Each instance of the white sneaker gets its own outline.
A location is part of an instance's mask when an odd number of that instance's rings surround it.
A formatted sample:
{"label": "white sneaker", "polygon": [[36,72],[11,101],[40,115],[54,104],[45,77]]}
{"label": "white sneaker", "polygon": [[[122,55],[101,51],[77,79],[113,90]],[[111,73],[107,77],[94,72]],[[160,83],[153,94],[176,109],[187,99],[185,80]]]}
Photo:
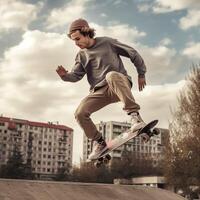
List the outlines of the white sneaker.
{"label": "white sneaker", "polygon": [[104,140],[103,141],[98,143],[97,141],[94,141],[92,151],[88,158],[89,158],[89,160],[95,159],[102,153],[104,149],[106,149],[107,144],[106,143]]}
{"label": "white sneaker", "polygon": [[131,118],[131,129],[133,132],[138,130],[144,127],[146,124],[142,119],[139,113],[135,112],[134,112],[130,114]]}

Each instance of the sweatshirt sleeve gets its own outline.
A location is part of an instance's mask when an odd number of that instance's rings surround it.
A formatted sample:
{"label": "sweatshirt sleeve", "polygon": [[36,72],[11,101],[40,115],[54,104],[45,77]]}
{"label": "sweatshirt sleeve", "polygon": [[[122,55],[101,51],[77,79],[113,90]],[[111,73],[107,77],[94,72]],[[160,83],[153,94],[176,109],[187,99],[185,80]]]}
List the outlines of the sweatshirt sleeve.
{"label": "sweatshirt sleeve", "polygon": [[82,79],[86,73],[84,69],[81,61],[81,57],[79,53],[78,53],[75,59],[75,64],[72,69],[71,72],[69,72],[64,76],[62,78],[63,81],[72,82],[76,82]]}
{"label": "sweatshirt sleeve", "polygon": [[111,39],[111,44],[115,50],[118,55],[124,56],[130,58],[131,61],[135,66],[137,70],[139,76],[144,76],[146,72],[146,66],[143,59],[137,51],[133,48],[127,45],[122,43],[115,39]]}

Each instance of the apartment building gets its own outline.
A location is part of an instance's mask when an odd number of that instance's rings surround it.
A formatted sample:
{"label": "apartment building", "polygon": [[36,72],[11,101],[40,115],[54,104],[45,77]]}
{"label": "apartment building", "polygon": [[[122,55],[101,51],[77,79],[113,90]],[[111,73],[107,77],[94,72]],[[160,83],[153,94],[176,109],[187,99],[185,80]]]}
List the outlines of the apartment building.
{"label": "apartment building", "polygon": [[[136,156],[141,158],[146,156],[150,157],[154,160],[154,164],[156,164],[158,160],[162,158],[163,147],[164,145],[164,141],[167,137],[169,133],[167,129],[160,129],[162,133],[156,136],[152,137],[148,143],[143,142],[141,137],[137,137],[131,140],[122,146],[110,153],[113,158],[121,158],[122,154],[126,151],[128,151],[135,152]],[[96,124],[97,129],[101,132],[106,141],[112,140],[120,134],[127,130],[131,127],[130,123],[124,122],[120,122],[111,121],[107,122],[101,122],[98,124]],[[92,142],[84,136],[83,151],[83,161],[87,160],[88,157],[91,152],[92,148]]]}
{"label": "apartment building", "polygon": [[0,165],[6,164],[9,158],[12,154],[16,147],[21,153],[23,157],[24,162],[30,164],[33,172],[37,178],[46,178],[55,176],[59,169],[72,166],[72,159],[73,137],[73,129],[70,128],[64,125],[55,124],[51,123],[36,122],[20,119],[14,119],[6,117],[0,117]]}

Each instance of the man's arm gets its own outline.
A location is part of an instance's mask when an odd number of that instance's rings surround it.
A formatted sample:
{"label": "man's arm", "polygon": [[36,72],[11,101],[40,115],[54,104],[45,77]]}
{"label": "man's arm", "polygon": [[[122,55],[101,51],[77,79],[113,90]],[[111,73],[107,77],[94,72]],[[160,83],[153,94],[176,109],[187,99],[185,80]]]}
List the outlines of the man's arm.
{"label": "man's arm", "polygon": [[115,39],[111,39],[111,43],[115,50],[117,54],[130,58],[130,59],[135,66],[137,70],[138,74],[138,83],[139,91],[142,91],[146,85],[145,72],[146,74],[146,66],[143,59],[137,51],[133,48],[127,45],[122,43]]}
{"label": "man's arm", "polygon": [[142,78],[143,77],[145,76],[146,70],[146,66],[143,59],[137,51],[133,48],[127,45],[122,43],[115,39],[110,39],[111,43],[115,50],[119,55],[124,56],[130,58],[130,59],[135,66],[137,70],[138,74],[138,76]]}
{"label": "man's arm", "polygon": [[76,62],[74,66],[71,71],[72,72],[68,72],[63,66],[58,66],[58,69],[57,67],[56,71],[63,81],[74,82],[76,82],[82,79],[86,72],[85,71],[81,63],[78,59],[78,57],[76,57]]}

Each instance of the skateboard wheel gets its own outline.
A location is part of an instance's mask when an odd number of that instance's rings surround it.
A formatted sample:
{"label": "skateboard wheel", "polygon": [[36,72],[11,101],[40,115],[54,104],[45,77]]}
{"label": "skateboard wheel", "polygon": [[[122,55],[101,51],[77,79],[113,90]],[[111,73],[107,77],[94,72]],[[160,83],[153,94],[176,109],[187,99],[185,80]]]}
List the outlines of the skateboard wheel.
{"label": "skateboard wheel", "polygon": [[144,133],[142,135],[141,133],[142,140],[146,143],[149,141],[150,137],[148,134]]}
{"label": "skateboard wheel", "polygon": [[100,166],[104,163],[102,162],[100,162],[98,161],[94,163],[95,167],[97,168],[102,167]]}
{"label": "skateboard wheel", "polygon": [[111,156],[110,155],[106,155],[103,162],[106,164],[108,164],[111,159]]}
{"label": "skateboard wheel", "polygon": [[102,162],[103,161],[103,157],[102,157],[97,160],[100,162]]}
{"label": "skateboard wheel", "polygon": [[103,164],[108,164],[109,162],[109,161],[106,157],[103,162],[105,163]]}
{"label": "skateboard wheel", "polygon": [[111,157],[108,153],[105,157],[106,159],[111,160]]}
{"label": "skateboard wheel", "polygon": [[154,134],[152,135],[156,135],[160,134],[160,129],[158,128],[154,128],[152,132]]}

